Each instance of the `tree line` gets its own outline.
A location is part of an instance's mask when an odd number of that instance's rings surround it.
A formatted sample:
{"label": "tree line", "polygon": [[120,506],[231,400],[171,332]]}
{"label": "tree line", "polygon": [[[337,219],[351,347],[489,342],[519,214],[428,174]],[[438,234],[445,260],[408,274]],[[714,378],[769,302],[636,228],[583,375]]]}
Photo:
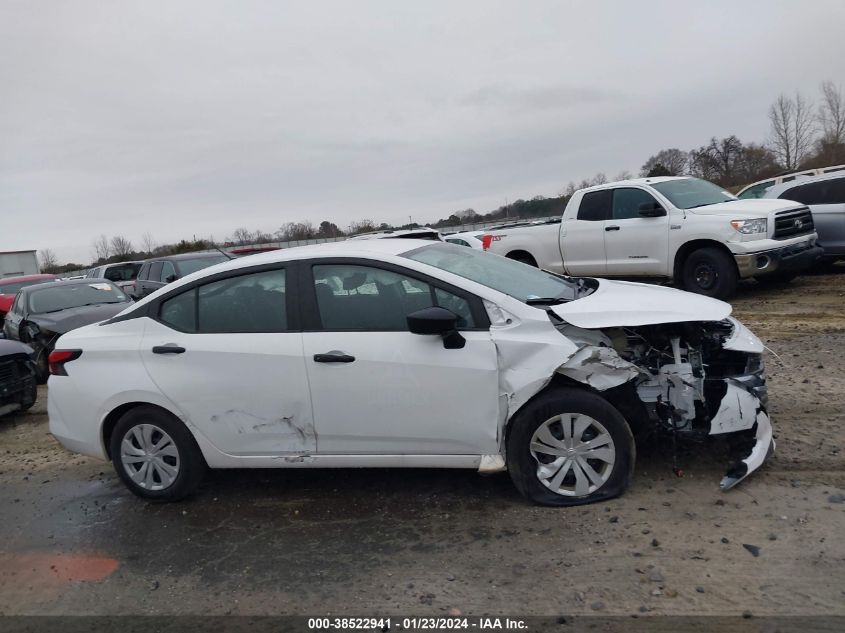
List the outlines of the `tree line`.
{"label": "tree line", "polygon": [[[780,94],[768,110],[769,134],[764,143],[744,143],[735,134],[722,138],[712,137],[707,144],[687,150],[666,148],[649,157],[640,168],[639,175],[645,177],[688,175],[699,177],[735,191],[746,184],[787,172],[845,163],[845,94],[842,87],[825,80],[820,86],[818,98],[814,100],[798,92],[792,95]],[[359,218],[343,229],[328,219],[316,225],[310,221],[288,222],[272,233],[240,227],[221,242],[196,237],[173,244],[158,245],[149,231],[143,235],[138,249],[124,236],[100,236],[92,242],[92,267],[104,264],[223,247],[232,247],[276,241],[287,242],[344,237],[372,231],[419,228],[418,222],[395,225]],[[527,200],[519,199],[486,213],[478,213],[470,208],[456,211],[427,225],[439,229],[484,222],[517,220],[560,215],[575,190],[608,182],[607,176],[600,171],[591,178],[571,182],[555,197],[536,196]],[[59,265],[51,248],[39,252],[42,270],[57,273],[86,268],[79,264]],[[625,180],[634,176],[627,170],[614,175],[613,180]]]}

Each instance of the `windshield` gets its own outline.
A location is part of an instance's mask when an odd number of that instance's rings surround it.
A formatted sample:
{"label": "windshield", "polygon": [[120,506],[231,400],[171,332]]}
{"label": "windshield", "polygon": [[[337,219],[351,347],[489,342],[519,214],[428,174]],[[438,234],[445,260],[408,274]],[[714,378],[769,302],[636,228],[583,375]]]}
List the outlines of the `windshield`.
{"label": "windshield", "polygon": [[119,303],[129,301],[128,297],[118,288],[107,282],[97,282],[81,284],[76,283],[51,287],[30,292],[29,301],[29,309],[32,314],[40,314],[89,305]]}
{"label": "windshield", "polygon": [[406,258],[430,265],[484,285],[524,302],[541,299],[573,300],[584,294],[581,290],[582,285],[576,280],[565,278],[501,256],[448,243],[440,243],[422,247],[402,254]]}
{"label": "windshield", "polygon": [[219,255],[203,257],[194,259],[174,260],[174,263],[179,273],[180,278],[197,271],[216,264],[228,261],[231,259],[221,254]]}
{"label": "windshield", "polygon": [[26,281],[3,285],[0,285],[0,294],[7,294],[12,295],[17,293],[21,288],[51,281],[51,279],[41,279],[35,280]]}
{"label": "windshield", "polygon": [[104,276],[107,279],[111,281],[131,281],[135,279],[141,266],[140,263],[127,263],[119,265],[109,266],[106,270]]}
{"label": "windshield", "polygon": [[736,200],[737,198],[713,183],[695,178],[686,178],[655,183],[650,185],[667,198],[677,209],[691,209],[718,203]]}

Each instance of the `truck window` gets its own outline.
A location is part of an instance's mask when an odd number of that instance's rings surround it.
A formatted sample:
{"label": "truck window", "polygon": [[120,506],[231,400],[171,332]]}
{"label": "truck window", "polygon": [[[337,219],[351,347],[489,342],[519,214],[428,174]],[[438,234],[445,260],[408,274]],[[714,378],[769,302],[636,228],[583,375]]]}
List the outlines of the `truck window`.
{"label": "truck window", "polygon": [[595,221],[603,221],[608,219],[611,203],[611,190],[601,190],[599,191],[589,192],[583,195],[579,208],[577,218],[578,220]]}
{"label": "truck window", "polygon": [[652,203],[656,202],[655,198],[647,192],[643,190],[635,188],[621,188],[613,190],[612,219],[622,219],[639,218],[639,206],[644,203]]}
{"label": "truck window", "polygon": [[777,198],[791,200],[808,205],[837,204],[845,203],[845,178],[835,178],[837,179],[827,180],[809,183],[796,186],[781,193]]}

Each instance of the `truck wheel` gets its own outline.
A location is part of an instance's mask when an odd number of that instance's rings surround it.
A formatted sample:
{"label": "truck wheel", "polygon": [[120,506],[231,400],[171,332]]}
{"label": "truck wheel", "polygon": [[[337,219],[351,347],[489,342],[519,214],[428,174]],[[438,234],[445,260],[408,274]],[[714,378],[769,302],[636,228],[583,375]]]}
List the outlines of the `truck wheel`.
{"label": "truck wheel", "polygon": [[511,259],[530,266],[537,268],[538,266],[536,261],[530,254],[523,252],[517,252],[506,255],[508,256],[506,257]]}
{"label": "truck wheel", "polygon": [[607,401],[595,393],[575,388],[561,388],[548,391],[528,403],[515,415],[507,442],[507,460],[509,472],[516,487],[523,495],[538,504],[554,506],[580,505],[613,498],[623,493],[632,478],[636,449],[631,431],[624,417]]}
{"label": "truck wheel", "polygon": [[683,271],[683,282],[686,290],[703,295],[720,299],[726,299],[731,296],[736,287],[738,276],[735,263],[729,254],[717,248],[707,247],[693,251],[684,262]]}

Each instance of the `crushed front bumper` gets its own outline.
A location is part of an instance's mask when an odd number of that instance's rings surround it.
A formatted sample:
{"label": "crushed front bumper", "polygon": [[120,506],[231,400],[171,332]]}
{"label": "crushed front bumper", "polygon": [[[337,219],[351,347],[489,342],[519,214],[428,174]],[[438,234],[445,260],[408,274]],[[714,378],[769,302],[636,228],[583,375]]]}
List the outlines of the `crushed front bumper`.
{"label": "crushed front bumper", "polygon": [[775,447],[771,422],[766,410],[767,398],[765,379],[761,373],[745,376],[725,379],[727,389],[721,401],[717,412],[710,421],[710,435],[731,434],[732,447],[731,454],[734,462],[719,484],[723,491],[733,487],[762,465],[773,452]]}
{"label": "crushed front bumper", "polygon": [[809,241],[790,245],[781,248],[746,254],[733,254],[741,278],[765,276],[774,273],[783,273],[800,272],[809,268],[822,257],[824,250],[813,241]]}

